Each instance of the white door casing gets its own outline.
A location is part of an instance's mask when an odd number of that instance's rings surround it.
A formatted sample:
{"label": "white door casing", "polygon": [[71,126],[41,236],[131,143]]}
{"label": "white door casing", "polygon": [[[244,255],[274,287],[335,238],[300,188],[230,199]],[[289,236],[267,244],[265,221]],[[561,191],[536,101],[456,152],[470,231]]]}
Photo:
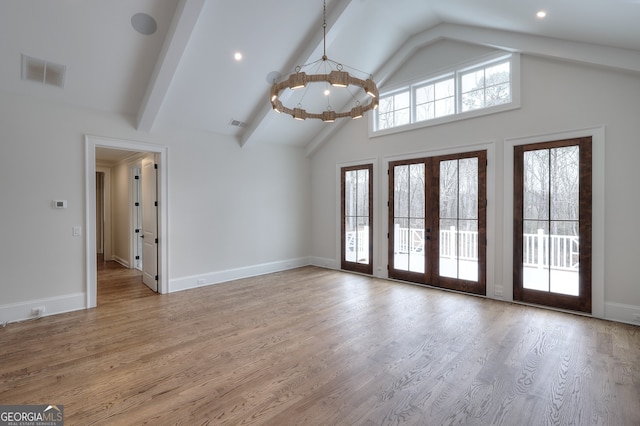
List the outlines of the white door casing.
{"label": "white door casing", "polygon": [[97,306],[97,264],[96,241],[96,181],[95,176],[96,168],[96,148],[100,147],[152,153],[156,154],[158,160],[159,168],[157,175],[158,180],[157,187],[159,205],[158,210],[158,236],[159,240],[157,264],[158,274],[158,291],[163,294],[170,293],[168,277],[169,277],[168,228],[168,177],[167,173],[168,155],[168,147],[166,146],[136,141],[110,138],[101,136],[85,135],[85,217],[84,221],[87,232],[85,232],[85,258],[86,266],[85,270],[86,278],[86,308],[92,308]]}

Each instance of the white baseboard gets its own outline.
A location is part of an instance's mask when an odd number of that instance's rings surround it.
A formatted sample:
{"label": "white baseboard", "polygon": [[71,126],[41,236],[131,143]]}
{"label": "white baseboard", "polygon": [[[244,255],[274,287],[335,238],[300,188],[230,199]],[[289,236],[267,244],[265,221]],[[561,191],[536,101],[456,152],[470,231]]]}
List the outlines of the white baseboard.
{"label": "white baseboard", "polygon": [[640,306],[622,304],[610,302],[605,302],[605,319],[640,326]]}
{"label": "white baseboard", "polygon": [[310,259],[306,257],[301,258],[291,259],[239,268],[225,270],[173,279],[169,281],[169,293],[195,288],[222,283],[234,280],[262,275],[310,265]]}
{"label": "white baseboard", "polygon": [[325,258],[317,257],[310,257],[310,265],[337,270],[340,269],[340,263],[334,259]]}
{"label": "white baseboard", "polygon": [[129,262],[119,257],[114,255],[112,258],[112,260],[118,263],[127,268],[130,268]]}
{"label": "white baseboard", "polygon": [[38,318],[32,314],[32,308],[45,308],[41,316],[48,316],[72,311],[81,310],[86,308],[86,293],[77,293],[68,295],[42,299],[38,299],[12,304],[0,305],[0,324],[8,323]]}
{"label": "white baseboard", "polygon": [[504,300],[504,292],[503,285],[495,285],[494,283],[493,288],[493,296],[487,293],[487,297],[497,300]]}

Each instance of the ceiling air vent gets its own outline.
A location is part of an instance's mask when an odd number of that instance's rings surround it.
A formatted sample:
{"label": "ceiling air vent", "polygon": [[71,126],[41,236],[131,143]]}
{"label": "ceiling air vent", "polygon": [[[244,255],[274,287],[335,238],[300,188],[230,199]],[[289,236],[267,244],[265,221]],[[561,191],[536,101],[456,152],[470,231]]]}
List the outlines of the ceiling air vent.
{"label": "ceiling air vent", "polygon": [[240,127],[242,128],[247,127],[248,123],[239,121],[237,120],[231,120],[229,124],[233,126]]}
{"label": "ceiling air vent", "polygon": [[49,62],[39,59],[27,56],[23,54],[22,57],[22,80],[32,81],[63,88],[64,86],[66,68],[65,66]]}

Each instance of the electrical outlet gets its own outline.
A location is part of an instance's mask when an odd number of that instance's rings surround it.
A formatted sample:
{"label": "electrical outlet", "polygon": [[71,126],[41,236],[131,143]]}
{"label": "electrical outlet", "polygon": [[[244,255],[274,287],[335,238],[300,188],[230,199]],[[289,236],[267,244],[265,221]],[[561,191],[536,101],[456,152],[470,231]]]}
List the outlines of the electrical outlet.
{"label": "electrical outlet", "polygon": [[198,285],[201,285],[206,283],[206,280],[204,279],[198,279],[197,282]]}
{"label": "electrical outlet", "polygon": [[33,307],[31,310],[31,314],[36,317],[40,317],[45,311],[45,307],[43,306],[39,307]]}

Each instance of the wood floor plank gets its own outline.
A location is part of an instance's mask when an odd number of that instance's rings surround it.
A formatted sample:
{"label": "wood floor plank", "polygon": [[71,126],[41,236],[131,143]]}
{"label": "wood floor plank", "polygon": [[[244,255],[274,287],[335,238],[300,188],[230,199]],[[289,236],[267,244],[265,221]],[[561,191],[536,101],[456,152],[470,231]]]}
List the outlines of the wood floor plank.
{"label": "wood floor plank", "polygon": [[8,325],[0,330],[0,404],[64,404],[66,424],[305,425],[459,424],[470,425],[640,425],[640,327],[605,321],[323,269],[308,267],[166,295],[156,295],[141,283],[140,274],[110,262],[99,262],[98,308]]}

